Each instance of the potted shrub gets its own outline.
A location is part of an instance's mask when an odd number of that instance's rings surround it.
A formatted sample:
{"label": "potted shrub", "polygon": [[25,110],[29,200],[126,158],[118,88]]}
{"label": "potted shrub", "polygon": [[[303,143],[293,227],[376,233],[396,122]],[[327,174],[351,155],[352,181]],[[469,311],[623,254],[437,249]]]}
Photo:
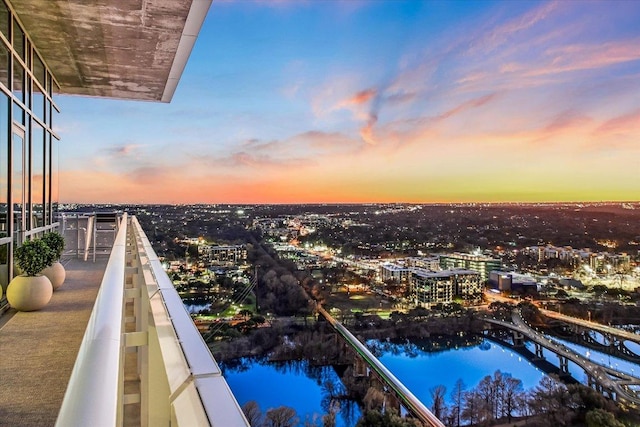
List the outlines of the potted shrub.
{"label": "potted shrub", "polygon": [[52,285],[54,291],[62,285],[66,276],[66,272],[63,265],[59,261],[63,252],[65,243],[63,236],[56,232],[48,232],[41,238],[53,253],[53,261],[50,266],[46,267],[41,273],[48,277]]}
{"label": "potted shrub", "polygon": [[11,306],[20,311],[32,311],[42,309],[50,300],[53,292],[53,288],[49,279],[40,273],[43,269],[52,263],[55,255],[42,239],[34,239],[25,242],[14,250],[14,258],[16,263],[23,273],[13,278],[8,287],[6,297]]}

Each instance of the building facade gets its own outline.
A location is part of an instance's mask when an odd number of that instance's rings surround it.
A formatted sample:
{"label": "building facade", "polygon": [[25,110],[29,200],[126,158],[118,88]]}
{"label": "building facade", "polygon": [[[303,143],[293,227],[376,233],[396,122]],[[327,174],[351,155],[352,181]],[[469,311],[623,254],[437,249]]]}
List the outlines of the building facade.
{"label": "building facade", "polygon": [[232,245],[228,246],[206,245],[199,245],[198,250],[199,254],[203,259],[211,264],[224,265],[232,264],[233,265],[246,261],[247,257],[247,251],[245,245]]}
{"label": "building facade", "polygon": [[398,283],[406,283],[410,276],[413,269],[402,265],[391,263],[383,263],[380,267],[380,276],[382,281],[386,283],[386,282],[391,281]]}
{"label": "building facade", "polygon": [[483,289],[480,274],[474,271],[460,269],[452,270],[445,270],[436,272],[419,269],[414,269],[411,274],[410,285],[410,291],[413,302],[417,305],[423,305],[428,308],[433,304],[448,304],[453,302],[455,298],[459,298],[466,303],[476,302],[481,299]]}
{"label": "building facade", "polygon": [[[70,2],[66,0],[0,0],[0,284],[4,291],[15,273],[13,266],[13,250],[25,241],[57,227],[58,185],[58,156],[60,140],[54,129],[59,111],[53,95],[64,94],[122,99],[170,102],[212,0],[191,0],[130,2],[118,0],[102,0],[98,2]],[[6,305],[1,299],[0,310]]]}
{"label": "building facade", "polygon": [[54,227],[58,199],[57,158],[59,139],[52,127],[59,110],[52,96],[59,88],[51,72],[10,5],[0,0],[0,283],[5,290],[14,273],[12,253],[15,247],[31,236],[40,234]]}
{"label": "building facade", "polygon": [[440,264],[443,269],[455,269],[457,268],[471,270],[478,272],[483,280],[485,281],[489,279],[489,272],[496,270],[501,270],[502,266],[501,260],[488,257],[481,255],[458,253],[454,253],[452,254],[440,255]]}

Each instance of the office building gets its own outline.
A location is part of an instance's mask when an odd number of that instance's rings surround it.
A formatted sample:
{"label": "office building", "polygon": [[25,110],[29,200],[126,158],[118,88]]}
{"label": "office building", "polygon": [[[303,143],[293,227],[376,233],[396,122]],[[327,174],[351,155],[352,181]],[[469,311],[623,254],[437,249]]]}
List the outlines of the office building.
{"label": "office building", "polygon": [[455,297],[465,302],[477,302],[481,297],[483,289],[479,272],[461,269],[445,270],[436,272],[419,269],[414,269],[411,274],[410,285],[410,290],[413,302],[417,305],[422,305],[429,307],[433,304],[441,303],[446,304],[453,302]]}
{"label": "office building", "polygon": [[481,255],[458,253],[440,255],[440,264],[443,269],[454,269],[458,268],[476,271],[480,274],[482,280],[485,281],[489,279],[489,273],[494,270],[500,270],[502,266],[501,260]]}

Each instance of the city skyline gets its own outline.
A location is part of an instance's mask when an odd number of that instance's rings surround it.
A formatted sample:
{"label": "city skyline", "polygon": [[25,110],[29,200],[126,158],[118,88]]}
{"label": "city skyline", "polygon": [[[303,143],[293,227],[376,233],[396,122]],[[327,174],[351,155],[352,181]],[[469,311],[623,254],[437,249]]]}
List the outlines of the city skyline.
{"label": "city skyline", "polygon": [[635,143],[640,133],[640,2],[372,2],[214,1],[171,104],[162,104],[57,96],[62,112],[55,127],[61,137],[60,198],[63,202],[118,203],[290,203],[572,201],[635,200],[640,192],[640,147]]}

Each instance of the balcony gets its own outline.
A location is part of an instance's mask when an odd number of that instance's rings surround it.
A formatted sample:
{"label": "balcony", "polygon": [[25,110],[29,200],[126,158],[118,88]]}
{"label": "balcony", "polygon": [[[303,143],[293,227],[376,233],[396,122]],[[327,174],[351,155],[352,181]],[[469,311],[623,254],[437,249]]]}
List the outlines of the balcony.
{"label": "balcony", "polygon": [[78,217],[64,224],[68,247],[74,247],[64,258],[67,275],[66,283],[55,292],[49,305],[39,312],[17,313],[10,311],[0,319],[0,426],[200,426],[249,426],[214,360],[135,218],[123,215],[109,254],[90,253],[92,242],[90,217]]}

